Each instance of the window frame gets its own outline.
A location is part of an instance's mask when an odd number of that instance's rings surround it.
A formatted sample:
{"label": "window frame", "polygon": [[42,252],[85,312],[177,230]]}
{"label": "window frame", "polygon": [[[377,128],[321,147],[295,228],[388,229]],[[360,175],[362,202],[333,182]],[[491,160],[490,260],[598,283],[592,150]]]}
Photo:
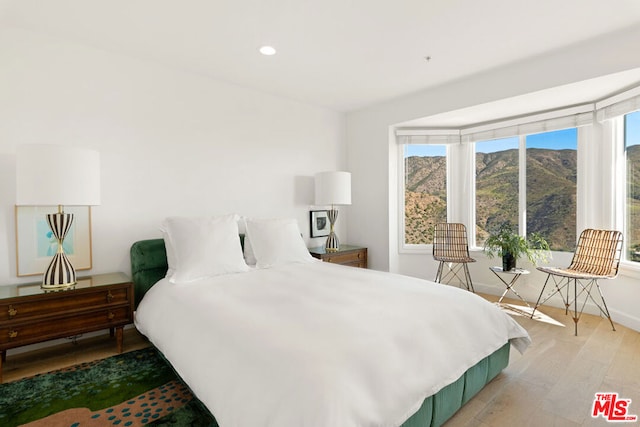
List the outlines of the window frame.
{"label": "window frame", "polygon": [[616,148],[616,155],[615,159],[616,165],[614,182],[616,193],[615,201],[616,211],[615,220],[616,228],[622,230],[624,236],[621,260],[621,265],[627,269],[640,274],[640,261],[633,261],[628,258],[629,242],[627,236],[627,231],[629,226],[628,221],[627,202],[628,198],[627,171],[626,136],[626,116],[639,110],[630,111],[611,119],[612,127],[611,137]]}
{"label": "window frame", "polygon": [[[576,129],[576,154],[578,158],[577,165],[576,197],[580,198],[579,178],[582,168],[579,161],[580,143],[581,136],[579,130],[577,126],[572,128],[558,129],[540,132],[517,135],[518,141],[518,216],[518,234],[524,237],[527,233],[527,136],[558,131],[568,129]],[[477,219],[475,214],[476,200],[475,193],[477,186],[476,176],[474,172],[471,188],[473,188],[474,197],[472,201],[474,213],[472,224],[472,229],[469,235],[470,248],[474,250],[482,250],[483,246],[479,245],[476,239]],[[579,233],[578,229],[579,217],[579,203],[576,203],[576,240]],[[473,152],[477,154],[477,145],[491,140],[473,141]],[[475,154],[473,168],[475,169]],[[561,253],[566,251],[552,251]]]}
{"label": "window frame", "polygon": [[[440,142],[427,143],[422,145],[437,145],[446,147],[446,163],[447,221],[456,221],[469,224],[468,231],[469,247],[471,251],[482,251],[484,247],[477,244],[476,237],[476,178],[475,174],[476,162],[476,145],[486,140],[481,141],[467,141],[456,144]],[[432,244],[408,244],[405,240],[405,157],[404,159],[406,142],[397,144],[398,162],[398,253],[402,254],[419,253],[428,253],[432,251]],[[526,140],[528,135],[556,131],[562,129],[553,129],[546,131],[515,135],[518,139],[518,231],[520,235],[524,235],[526,231],[526,198],[527,194],[526,163],[527,159]],[[457,180],[452,175],[453,163],[459,166],[465,163],[469,165],[469,171],[467,171],[467,179]],[[579,201],[576,207],[576,236],[578,235],[579,225],[579,212],[580,206]],[[578,130],[576,145],[576,151],[580,153],[580,127],[576,126]],[[458,199],[454,199],[454,186],[457,190],[464,188],[469,191],[461,191]],[[576,195],[580,200],[579,177],[576,185]],[[454,154],[453,145],[462,147],[459,153]],[[581,174],[581,164],[578,160],[578,178]]]}
{"label": "window frame", "polygon": [[[420,254],[432,252],[432,244],[410,244],[406,242],[405,235],[405,202],[406,198],[405,189],[405,146],[409,144],[398,144],[398,201],[398,252],[402,254]],[[415,145],[432,145],[445,147],[446,171],[446,194],[447,200],[446,204],[447,216],[447,222],[451,216],[451,203],[450,203],[452,192],[451,185],[451,177],[450,144],[444,143],[428,143]]]}

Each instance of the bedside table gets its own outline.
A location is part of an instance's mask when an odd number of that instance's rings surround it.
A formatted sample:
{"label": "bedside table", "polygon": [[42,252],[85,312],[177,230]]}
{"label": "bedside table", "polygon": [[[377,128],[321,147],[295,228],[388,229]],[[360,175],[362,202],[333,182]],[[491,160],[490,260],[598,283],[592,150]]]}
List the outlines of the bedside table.
{"label": "bedside table", "polygon": [[367,248],[365,247],[349,245],[340,245],[339,250],[335,252],[327,252],[323,246],[309,249],[312,256],[326,262],[363,268],[367,268]]}
{"label": "bedside table", "polygon": [[6,359],[6,350],[13,348],[59,338],[72,336],[108,328],[112,337],[115,333],[118,354],[123,351],[123,327],[133,321],[133,306],[134,302],[133,285],[129,277],[122,273],[113,273],[79,278],[77,284],[67,289],[54,291],[42,290],[40,282],[36,283],[7,286],[0,286],[0,384],[2,380],[2,364]]}

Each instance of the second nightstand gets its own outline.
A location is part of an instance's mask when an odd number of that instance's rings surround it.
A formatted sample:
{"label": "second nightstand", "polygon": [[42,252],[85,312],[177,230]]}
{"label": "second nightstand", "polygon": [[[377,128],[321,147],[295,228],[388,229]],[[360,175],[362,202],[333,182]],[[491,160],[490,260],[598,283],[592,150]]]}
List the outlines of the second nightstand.
{"label": "second nightstand", "polygon": [[325,247],[318,247],[309,249],[312,256],[321,260],[327,262],[351,266],[363,268],[367,268],[367,248],[365,247],[349,245],[340,245],[339,251],[333,252],[326,252]]}

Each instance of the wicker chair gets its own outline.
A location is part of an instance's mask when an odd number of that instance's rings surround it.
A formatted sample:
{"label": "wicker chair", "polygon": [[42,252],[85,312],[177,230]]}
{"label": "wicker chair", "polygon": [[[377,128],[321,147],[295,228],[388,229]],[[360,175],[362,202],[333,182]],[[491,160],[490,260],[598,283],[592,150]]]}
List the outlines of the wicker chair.
{"label": "wicker chair", "polygon": [[[581,234],[571,263],[568,268],[546,267],[537,267],[541,272],[549,273],[531,316],[535,314],[536,309],[556,293],[560,294],[565,305],[565,313],[568,314],[571,304],[574,304],[573,317],[575,325],[575,336],[578,334],[578,322],[586,304],[589,299],[595,304],[603,315],[608,318],[614,331],[615,329],[602,292],[598,283],[598,279],[612,279],[617,277],[623,242],[622,232],[617,231],[590,229],[586,229]],[[544,292],[550,278],[553,278],[554,289],[541,301]],[[600,303],[593,298],[592,289],[594,283],[598,291]],[[586,295],[578,313],[578,299],[582,294]],[[569,301],[571,284],[573,282],[573,300]],[[566,297],[561,291],[566,287]]]}
{"label": "wicker chair", "polygon": [[[433,257],[439,264],[435,280],[435,282],[442,283],[447,283],[455,277],[468,291],[475,292],[473,286],[472,280],[468,268],[468,263],[475,262],[469,255],[466,229],[465,225],[458,223],[440,223],[435,225],[433,243]],[[448,268],[445,274],[445,264]],[[463,277],[459,276],[463,273]]]}

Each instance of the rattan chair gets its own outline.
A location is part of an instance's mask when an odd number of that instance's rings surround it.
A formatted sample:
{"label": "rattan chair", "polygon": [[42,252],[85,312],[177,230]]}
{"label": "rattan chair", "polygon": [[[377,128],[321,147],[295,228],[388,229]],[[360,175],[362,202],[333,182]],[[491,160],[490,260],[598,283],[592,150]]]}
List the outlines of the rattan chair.
{"label": "rattan chair", "polygon": [[[439,223],[435,225],[433,243],[433,257],[439,264],[435,280],[435,282],[442,283],[449,283],[454,277],[458,279],[460,285],[464,285],[467,290],[474,292],[473,283],[468,268],[468,263],[475,262],[469,255],[466,228],[464,224],[456,223]],[[445,274],[445,266],[448,268]],[[463,273],[463,277],[459,276]]]}
{"label": "rattan chair", "polygon": [[[578,335],[578,322],[586,304],[589,299],[595,304],[603,315],[608,318],[614,331],[615,329],[602,292],[598,283],[598,279],[613,279],[617,277],[622,248],[623,239],[621,231],[586,229],[581,234],[571,263],[568,268],[548,267],[536,267],[541,271],[548,274],[547,278],[531,315],[532,319],[536,309],[555,294],[560,294],[565,305],[565,313],[568,314],[571,305],[574,304],[573,317],[575,325],[575,335]],[[541,301],[543,295],[550,278],[553,282],[555,288]],[[600,302],[596,301],[592,292],[593,285],[595,285],[599,295]],[[582,294],[586,294],[579,310],[578,308],[578,299]],[[570,289],[573,282],[573,300],[570,300]],[[561,292],[566,287],[566,296]]]}

